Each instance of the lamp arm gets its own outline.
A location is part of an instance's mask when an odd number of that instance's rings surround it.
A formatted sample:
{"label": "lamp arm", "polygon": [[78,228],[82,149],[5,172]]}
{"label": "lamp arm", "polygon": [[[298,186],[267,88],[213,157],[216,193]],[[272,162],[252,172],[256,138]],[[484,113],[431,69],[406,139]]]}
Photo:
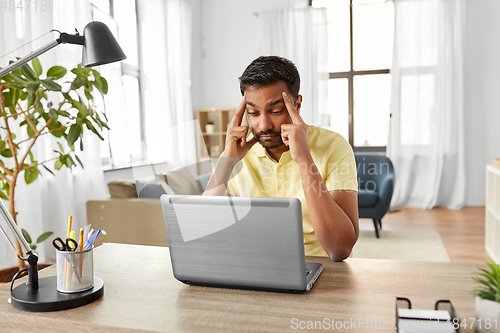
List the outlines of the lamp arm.
{"label": "lamp arm", "polygon": [[9,228],[10,228],[14,236],[17,240],[21,246],[23,251],[27,254],[29,254],[32,250],[31,248],[23,236],[19,228],[14,221],[4,205],[0,200],[0,212],[1,216],[7,224]]}
{"label": "lamp arm", "polygon": [[53,41],[38,49],[32,52],[26,56],[13,63],[6,67],[0,70],[0,78],[10,73],[25,64],[29,61],[33,59],[55,47],[61,43],[63,42],[59,39],[58,39],[54,41]]}
{"label": "lamp arm", "polygon": [[0,78],[1,78],[15,70],[25,64],[29,61],[50,50],[60,44],[63,43],[82,45],[84,45],[85,37],[78,34],[73,35],[65,33],[60,33],[59,38],[32,52],[26,56],[13,63],[6,67],[0,70]]}

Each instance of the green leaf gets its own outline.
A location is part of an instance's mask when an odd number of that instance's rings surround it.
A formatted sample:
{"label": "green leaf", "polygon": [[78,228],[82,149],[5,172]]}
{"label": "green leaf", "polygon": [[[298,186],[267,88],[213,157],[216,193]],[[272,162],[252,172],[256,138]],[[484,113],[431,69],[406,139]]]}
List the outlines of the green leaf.
{"label": "green leaf", "polygon": [[73,99],[71,101],[72,106],[78,110],[82,115],[86,115],[86,114],[82,105],[80,102]]}
{"label": "green leaf", "polygon": [[84,147],[83,149],[83,140],[80,140],[80,151],[83,151]]}
{"label": "green leaf", "polygon": [[21,229],[22,234],[27,242],[30,244],[32,243],[32,240],[29,234],[25,229]]}
{"label": "green leaf", "polygon": [[9,74],[12,78],[13,80],[14,81],[24,86],[24,85],[28,84],[29,81],[25,80],[23,77],[19,75],[14,72],[13,72]]}
{"label": "green leaf", "polygon": [[42,165],[46,170],[54,176],[56,175],[48,168],[44,165]]}
{"label": "green leaf", "polygon": [[43,70],[42,71],[42,67],[38,58],[36,58],[32,60],[32,64],[35,71],[38,76],[42,74]]}
{"label": "green leaf", "polygon": [[53,77],[56,79],[61,79],[67,73],[67,69],[63,67],[59,66],[54,66],[50,68],[47,73],[47,77]]}
{"label": "green leaf", "polygon": [[65,158],[65,165],[69,168],[70,168],[74,165],[76,164],[74,162],[70,155],[66,155]]}
{"label": "green leaf", "polygon": [[29,79],[31,81],[36,81],[38,80],[38,76],[37,75],[29,65],[25,64],[21,66],[21,70],[25,77]]}
{"label": "green leaf", "polygon": [[60,159],[56,161],[54,167],[56,170],[60,170],[63,165],[62,161]]}
{"label": "green leaf", "polygon": [[72,97],[68,94],[70,93],[62,92],[62,95],[69,101],[73,100],[72,99]]}
{"label": "green leaf", "polygon": [[13,157],[13,156],[12,152],[10,148],[5,148],[0,154],[1,155],[8,158]]}
{"label": "green leaf", "polygon": [[86,98],[90,101],[91,100],[93,100],[93,97],[87,89],[85,89],[85,94]]}
{"label": "green leaf", "polygon": [[103,77],[99,77],[101,78],[96,79],[96,81],[95,81],[97,89],[104,95],[108,93],[108,85],[107,80]]}
{"label": "green leaf", "polygon": [[[75,157],[78,162],[82,168],[83,170],[84,168],[84,166],[79,157],[75,154]],[[83,148],[82,149],[83,151]]]}
{"label": "green leaf", "polygon": [[35,164],[36,162],[34,159],[33,153],[30,151],[29,154],[30,160],[32,164]]}
{"label": "green leaf", "polygon": [[65,154],[64,153],[64,150],[62,144],[59,142],[57,142],[58,145],[60,149],[61,153]]}
{"label": "green leaf", "polygon": [[36,133],[35,132],[32,127],[28,125],[27,128],[27,132],[29,137],[31,137],[35,136]]}
{"label": "green leaf", "polygon": [[46,232],[44,233],[38,237],[37,241],[35,242],[38,244],[42,242],[52,235],[54,233],[52,232]]}
{"label": "green leaf", "polygon": [[82,78],[78,77],[76,77],[74,81],[73,81],[71,85],[71,89],[75,89],[74,90],[78,89],[84,85],[85,83],[85,82]]}
{"label": "green leaf", "polygon": [[81,125],[77,124],[74,124],[70,127],[67,138],[67,142],[69,146],[73,145],[80,135],[82,130],[82,129]]}
{"label": "green leaf", "polygon": [[34,167],[27,169],[24,173],[24,177],[27,185],[33,182],[37,179],[40,172],[39,171],[37,168],[38,167]]}
{"label": "green leaf", "polygon": [[75,147],[74,144],[70,146],[71,151],[75,152],[73,151],[75,151]]}
{"label": "green leaf", "polygon": [[80,63],[77,68],[72,69],[71,72],[79,76],[88,76],[90,73],[92,69],[90,68],[82,68]]}
{"label": "green leaf", "polygon": [[40,84],[38,83],[31,83],[29,84],[28,84],[27,88],[26,88],[29,95],[34,95],[38,89]]}
{"label": "green leaf", "polygon": [[42,85],[49,90],[54,91],[61,91],[61,86],[57,83],[51,80],[45,79],[46,80],[41,80]]}
{"label": "green leaf", "polygon": [[104,141],[104,139],[101,135],[95,128],[92,124],[87,118],[84,122],[89,130],[90,130],[95,134],[103,141]]}
{"label": "green leaf", "polygon": [[5,200],[9,200],[9,199],[6,194],[2,191],[0,191],[0,198],[4,199]]}
{"label": "green leaf", "polygon": [[28,107],[30,107],[34,104],[36,100],[36,96],[33,94],[28,94]]}
{"label": "green leaf", "polygon": [[51,108],[50,108],[48,113],[50,118],[55,119],[59,118],[58,117],[58,114],[57,114],[55,109]]}

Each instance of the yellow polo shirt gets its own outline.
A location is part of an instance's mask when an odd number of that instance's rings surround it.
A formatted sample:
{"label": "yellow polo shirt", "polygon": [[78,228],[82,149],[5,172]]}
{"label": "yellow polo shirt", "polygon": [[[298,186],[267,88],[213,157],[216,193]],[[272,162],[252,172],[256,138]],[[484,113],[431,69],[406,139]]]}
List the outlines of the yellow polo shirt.
{"label": "yellow polo shirt", "polygon": [[[284,152],[279,161],[275,161],[260,144],[256,143],[242,160],[237,163],[229,180],[227,192],[232,195],[247,197],[275,197],[298,198],[301,202],[304,238],[305,254],[312,256],[328,256],[319,243],[313,229],[303,189],[298,165],[291,157],[290,151]],[[310,125],[308,133],[309,147],[311,155],[328,190],[358,190],[356,165],[353,152],[351,146],[340,134]]]}

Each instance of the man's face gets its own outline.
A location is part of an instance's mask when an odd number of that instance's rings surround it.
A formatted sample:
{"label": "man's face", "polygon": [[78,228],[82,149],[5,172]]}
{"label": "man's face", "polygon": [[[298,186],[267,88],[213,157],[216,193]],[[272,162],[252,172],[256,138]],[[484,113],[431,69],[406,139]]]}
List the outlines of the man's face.
{"label": "man's face", "polygon": [[[287,110],[283,101],[282,92],[286,92],[286,94],[292,98],[292,95],[284,82],[281,81],[275,84],[265,87],[260,87],[250,86],[245,89],[246,103],[247,112],[249,125],[255,137],[262,146],[267,149],[274,149],[284,145],[281,136],[281,124],[291,124],[292,120]],[[294,102],[297,109],[300,112],[301,96]]]}

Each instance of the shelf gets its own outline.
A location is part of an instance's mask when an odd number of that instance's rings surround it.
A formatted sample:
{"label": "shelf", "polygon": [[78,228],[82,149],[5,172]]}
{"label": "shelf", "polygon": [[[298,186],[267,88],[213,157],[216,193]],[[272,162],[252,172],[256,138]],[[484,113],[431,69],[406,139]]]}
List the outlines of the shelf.
{"label": "shelf", "polygon": [[[226,134],[227,128],[230,123],[236,109],[237,108],[207,108],[196,110],[196,116],[199,126],[197,130],[197,142],[198,160],[209,158],[218,158],[225,149]],[[213,123],[214,133],[207,133],[206,128],[207,122]],[[207,172],[202,170],[199,165],[198,170],[199,174]]]}
{"label": "shelf", "polygon": [[500,263],[499,258],[500,260],[500,170],[494,166],[490,165],[487,165],[486,172],[486,212],[485,221],[485,247],[487,252],[496,263]]}

